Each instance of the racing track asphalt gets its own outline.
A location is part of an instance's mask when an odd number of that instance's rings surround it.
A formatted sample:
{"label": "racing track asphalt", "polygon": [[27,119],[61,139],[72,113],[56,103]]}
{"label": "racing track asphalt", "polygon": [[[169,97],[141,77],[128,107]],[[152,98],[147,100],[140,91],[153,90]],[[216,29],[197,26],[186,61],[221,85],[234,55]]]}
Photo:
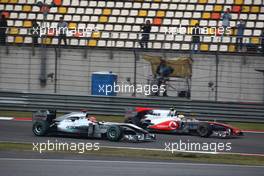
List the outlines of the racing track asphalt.
{"label": "racing track asphalt", "polygon": [[259,134],[247,133],[242,137],[230,139],[207,138],[203,138],[196,136],[183,135],[161,134],[157,134],[157,141],[153,142],[137,143],[131,143],[123,141],[119,142],[112,142],[105,140],[92,139],[78,138],[57,136],[41,137],[35,137],[31,130],[32,126],[32,122],[20,121],[0,121],[0,141],[19,142],[23,142],[32,143],[52,141],[61,142],[68,142],[66,143],[76,142],[74,143],[82,142],[86,143],[91,142],[99,142],[101,146],[110,146],[125,147],[146,148],[165,149],[165,143],[179,143],[180,141],[188,143],[199,143],[202,145],[204,142],[209,143],[231,143],[232,150],[228,152],[237,153],[262,154],[264,154],[264,134]]}
{"label": "racing track asphalt", "polygon": [[9,158],[0,158],[0,167],[1,173],[6,176],[17,175],[19,172],[19,176],[36,176],[34,175],[42,176],[46,175],[53,176],[51,175],[62,176],[84,175],[95,176],[115,176],[119,175],[124,176],[140,175],[145,176],[170,176],[174,175],[181,176],[203,176],[207,175],[222,176],[249,176],[247,175],[261,176],[263,175],[264,167],[259,166],[243,166],[233,165],[211,164],[178,163],[162,162],[136,161],[122,161],[114,160],[116,161],[104,160],[83,160],[61,159],[31,159]]}

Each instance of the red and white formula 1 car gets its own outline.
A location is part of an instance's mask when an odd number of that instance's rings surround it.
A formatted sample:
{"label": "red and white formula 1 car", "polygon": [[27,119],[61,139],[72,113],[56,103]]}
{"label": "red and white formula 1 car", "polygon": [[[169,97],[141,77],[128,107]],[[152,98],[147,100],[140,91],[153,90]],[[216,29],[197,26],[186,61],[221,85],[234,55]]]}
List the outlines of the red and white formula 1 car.
{"label": "red and white formula 1 car", "polygon": [[198,135],[202,137],[206,137],[215,136],[223,138],[233,137],[238,136],[242,136],[243,132],[239,129],[229,125],[223,123],[206,121],[200,121],[196,119],[192,118],[185,117],[184,115],[179,115],[175,108],[171,108],[170,110],[165,110],[149,108],[138,107],[133,109],[128,110],[126,114],[125,121],[127,123],[132,123],[145,129],[151,132],[161,132],[181,134],[189,134]]}

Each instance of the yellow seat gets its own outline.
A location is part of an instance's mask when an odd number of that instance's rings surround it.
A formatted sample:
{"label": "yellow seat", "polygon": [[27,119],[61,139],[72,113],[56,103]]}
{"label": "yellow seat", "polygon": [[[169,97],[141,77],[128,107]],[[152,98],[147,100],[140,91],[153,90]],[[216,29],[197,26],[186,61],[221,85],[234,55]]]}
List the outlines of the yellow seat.
{"label": "yellow seat", "polygon": [[111,9],[104,9],[103,11],[103,15],[108,15],[106,16],[111,15],[111,11],[112,13]]}
{"label": "yellow seat", "polygon": [[255,44],[259,44],[260,42],[260,41],[259,37],[252,37],[251,39],[251,43]]}
{"label": "yellow seat", "polygon": [[222,7],[222,5],[215,5],[214,7],[214,11],[219,12],[223,10]]}
{"label": "yellow seat", "polygon": [[23,7],[23,11],[26,12],[30,12],[31,10],[31,6],[29,5],[24,5]]}
{"label": "yellow seat", "polygon": [[200,46],[200,50],[203,51],[208,51],[209,49],[209,45],[207,44],[201,44]]}
{"label": "yellow seat", "polygon": [[15,43],[23,43],[24,39],[22,36],[16,36],[15,39]]}
{"label": "yellow seat", "polygon": [[187,29],[187,33],[185,34],[189,35],[192,35],[193,29],[196,27],[194,26],[188,26]]}
{"label": "yellow seat", "polygon": [[106,16],[100,16],[99,21],[100,23],[104,23],[108,22],[108,17]]}
{"label": "yellow seat", "polygon": [[154,2],[161,2],[161,0],[154,0]]}
{"label": "yellow seat", "polygon": [[92,33],[92,38],[100,38],[101,33],[98,31]]}
{"label": "yellow seat", "polygon": [[242,12],[250,12],[250,6],[243,6],[242,8]]}
{"label": "yellow seat", "polygon": [[235,35],[236,29],[234,28],[230,28],[229,30],[229,34],[227,35],[232,35],[230,36]]}
{"label": "yellow seat", "polygon": [[191,26],[195,26],[198,22],[198,20],[196,20],[192,19],[190,23]]}
{"label": "yellow seat", "polygon": [[139,16],[143,17],[147,16],[147,11],[145,10],[139,10],[138,15]]}
{"label": "yellow seat", "polygon": [[88,42],[88,46],[97,46],[97,40],[89,40]]}
{"label": "yellow seat", "polygon": [[228,47],[228,51],[231,52],[235,52],[236,50],[236,49],[235,45],[229,45]]}
{"label": "yellow seat", "polygon": [[251,6],[251,12],[254,13],[259,13],[260,11],[260,7],[258,6]]}
{"label": "yellow seat", "polygon": [[208,28],[208,33],[209,35],[213,35],[216,34],[216,29],[214,28]]}
{"label": "yellow seat", "polygon": [[43,44],[50,45],[51,43],[51,38],[44,38],[43,40]]}
{"label": "yellow seat", "polygon": [[11,27],[9,31],[9,34],[15,35],[19,33],[19,29],[14,27]]}
{"label": "yellow seat", "polygon": [[14,3],[14,4],[18,2],[18,0],[9,0],[9,3]]}
{"label": "yellow seat", "polygon": [[1,0],[1,3],[8,3],[10,1],[8,0]]}
{"label": "yellow seat", "polygon": [[208,0],[199,0],[200,5],[201,4],[204,4],[208,2]]}
{"label": "yellow seat", "polygon": [[164,17],[165,16],[165,12],[161,10],[159,10],[158,12],[157,10],[157,15],[155,16],[160,17]]}
{"label": "yellow seat", "polygon": [[65,7],[59,7],[59,8],[58,12],[62,14],[68,13],[67,12],[67,8]]}
{"label": "yellow seat", "polygon": [[70,22],[68,26],[69,29],[72,30],[77,29],[77,24],[72,22]]}
{"label": "yellow seat", "polygon": [[235,0],[235,4],[238,5],[239,5],[243,4],[244,0]]}
{"label": "yellow seat", "polygon": [[23,22],[23,27],[29,27],[27,28],[32,27],[32,22],[27,20]]}
{"label": "yellow seat", "polygon": [[211,15],[210,13],[206,12],[204,12],[202,16],[202,18],[206,19],[210,19]]}

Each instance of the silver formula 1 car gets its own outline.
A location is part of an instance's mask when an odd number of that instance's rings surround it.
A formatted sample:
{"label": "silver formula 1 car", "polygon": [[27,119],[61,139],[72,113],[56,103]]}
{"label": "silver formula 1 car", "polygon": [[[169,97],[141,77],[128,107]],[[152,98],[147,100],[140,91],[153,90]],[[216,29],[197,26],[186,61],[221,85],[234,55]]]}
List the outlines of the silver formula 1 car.
{"label": "silver formula 1 car", "polygon": [[123,123],[101,122],[97,122],[94,117],[89,116],[87,112],[73,112],[56,118],[56,111],[41,110],[33,114],[33,124],[32,129],[33,133],[37,136],[44,136],[48,134],[70,134],[79,136],[83,136],[89,138],[94,138],[107,139],[110,141],[115,141],[126,140],[132,142],[137,142],[152,141],[156,140],[156,136],[137,126],[132,124]]}

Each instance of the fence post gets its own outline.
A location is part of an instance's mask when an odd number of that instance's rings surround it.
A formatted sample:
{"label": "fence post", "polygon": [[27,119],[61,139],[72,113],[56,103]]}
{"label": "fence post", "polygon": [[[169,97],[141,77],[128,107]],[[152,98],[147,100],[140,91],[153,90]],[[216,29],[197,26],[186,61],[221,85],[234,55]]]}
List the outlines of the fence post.
{"label": "fence post", "polygon": [[216,82],[215,89],[215,101],[218,101],[218,81],[219,67],[219,56],[217,52],[216,57],[216,73],[215,78],[216,76],[215,80]]}
{"label": "fence post", "polygon": [[55,69],[54,73],[55,71],[54,75],[55,73],[54,78],[54,93],[57,93],[57,77],[58,63],[58,54],[56,46],[55,49]]}
{"label": "fence post", "polygon": [[137,78],[137,64],[138,56],[136,50],[136,49],[133,50],[134,54],[134,91],[132,95],[132,96],[136,96],[136,92]]}

